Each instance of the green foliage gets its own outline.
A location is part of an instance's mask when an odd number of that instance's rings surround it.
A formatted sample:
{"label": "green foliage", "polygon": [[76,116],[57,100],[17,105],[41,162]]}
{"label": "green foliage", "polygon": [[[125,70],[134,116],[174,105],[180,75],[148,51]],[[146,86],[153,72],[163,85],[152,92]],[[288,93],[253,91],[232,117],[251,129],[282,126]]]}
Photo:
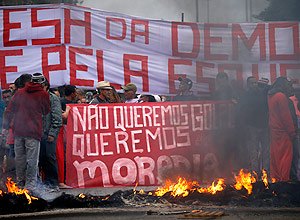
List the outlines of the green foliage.
{"label": "green foliage", "polygon": [[63,3],[76,4],[80,4],[84,1],[80,0],[3,0],[1,1],[0,2],[0,6],[5,6],[22,5],[27,5],[44,4],[54,4]]}
{"label": "green foliage", "polygon": [[264,21],[300,21],[300,0],[268,0],[269,2],[269,6],[257,16],[255,17],[257,18]]}

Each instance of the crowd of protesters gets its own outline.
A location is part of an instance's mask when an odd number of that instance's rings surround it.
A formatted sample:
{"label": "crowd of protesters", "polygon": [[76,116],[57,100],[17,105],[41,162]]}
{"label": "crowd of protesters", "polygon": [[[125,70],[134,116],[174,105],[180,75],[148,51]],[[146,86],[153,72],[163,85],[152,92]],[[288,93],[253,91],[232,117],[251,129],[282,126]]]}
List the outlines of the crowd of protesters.
{"label": "crowd of protesters", "polygon": [[[85,91],[72,85],[67,85],[57,88],[52,88],[48,81],[41,73],[23,74],[10,85],[8,90],[2,91],[2,99],[0,103],[0,121],[2,125],[2,135],[0,151],[0,158],[1,172],[15,172],[18,187],[24,187],[34,193],[37,184],[40,180],[51,189],[56,190],[60,188],[71,188],[65,184],[65,168],[66,140],[65,131],[70,108],[69,104],[81,104],[136,103],[170,101],[221,100],[230,100],[235,106],[236,115],[235,122],[235,131],[232,136],[219,134],[219,141],[223,146],[222,156],[228,160],[236,160],[238,165],[232,167],[239,167],[260,173],[263,168],[269,171],[272,177],[279,181],[299,180],[299,142],[300,136],[298,130],[300,119],[299,102],[300,94],[293,89],[292,82],[285,77],[279,77],[271,86],[265,77],[259,80],[254,77],[248,77],[245,90],[238,82],[230,82],[227,74],[223,72],[217,74],[215,81],[215,88],[213,92],[204,98],[192,93],[193,81],[183,77],[178,78],[179,84],[176,96],[172,97],[161,96],[152,94],[137,94],[138,89],[134,83],[129,83],[121,87],[124,93],[118,93],[114,87],[107,81],[98,82],[95,91]],[[236,152],[234,159],[227,156],[232,155],[232,151]]]}

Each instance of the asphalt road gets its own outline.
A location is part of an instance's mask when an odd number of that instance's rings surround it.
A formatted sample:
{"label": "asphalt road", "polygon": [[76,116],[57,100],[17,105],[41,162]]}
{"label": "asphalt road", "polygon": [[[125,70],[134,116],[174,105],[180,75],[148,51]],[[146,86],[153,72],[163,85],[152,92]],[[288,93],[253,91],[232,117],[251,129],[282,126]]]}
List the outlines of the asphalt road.
{"label": "asphalt road", "polygon": [[[15,215],[4,216],[0,216],[0,219],[20,219],[24,220],[35,219],[71,220],[75,219],[90,220],[110,220],[114,219],[118,220],[153,219],[157,220],[174,219],[186,219],[183,214],[173,215],[149,215],[145,214],[151,209],[152,210],[156,210],[155,209],[147,207],[143,207],[139,208],[124,208],[120,209],[114,208],[74,209],[64,210],[56,210],[49,212],[31,213]],[[224,216],[218,217],[210,217],[198,218],[199,219],[218,219],[226,220],[237,219],[248,220],[270,219],[279,220],[283,219],[300,220],[300,208],[251,208],[229,207],[207,207],[204,209],[216,210],[220,210],[224,211]],[[157,210],[155,211],[162,212],[167,212],[183,210],[190,210],[190,207],[178,209],[175,210],[171,209]]]}
{"label": "asphalt road", "polygon": [[[90,220],[95,220],[99,219],[104,220],[110,220],[114,219],[127,220],[143,219],[144,220],[153,219],[157,220],[164,219],[188,219],[182,214],[173,214],[180,212],[185,212],[189,213],[193,210],[202,210],[210,212],[216,211],[225,213],[220,217],[213,217],[192,218],[195,219],[225,219],[223,220],[240,219],[246,220],[273,219],[277,220],[285,219],[300,220],[300,207],[294,208],[255,207],[219,206],[206,205],[206,206],[195,205],[191,206],[183,206],[168,204],[144,204],[141,205],[118,208],[88,208],[66,209],[60,209],[42,212],[5,215],[0,215],[0,219],[18,219],[27,220],[39,219],[71,220],[75,219]],[[119,190],[125,190],[134,189],[131,187],[121,188],[95,188],[75,189],[61,190],[68,194],[77,195],[81,193],[98,196],[105,195],[110,195]],[[142,189],[149,192],[157,187],[145,187],[139,188],[138,186],[137,190]]]}

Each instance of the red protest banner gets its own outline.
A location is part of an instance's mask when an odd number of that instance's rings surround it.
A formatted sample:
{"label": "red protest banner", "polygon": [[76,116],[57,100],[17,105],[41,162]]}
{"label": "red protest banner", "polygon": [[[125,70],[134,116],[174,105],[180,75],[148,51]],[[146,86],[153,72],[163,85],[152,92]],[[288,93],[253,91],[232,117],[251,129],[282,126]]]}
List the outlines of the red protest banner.
{"label": "red protest banner", "polygon": [[234,105],[230,102],[187,102],[181,103],[177,102],[171,103],[160,103],[124,104],[94,105],[71,105],[71,110],[68,118],[67,133],[67,173],[66,182],[73,187],[90,187],[126,185],[157,185],[166,178],[178,175],[183,175],[203,180],[208,176],[213,178],[224,170],[222,163],[222,157],[218,154],[219,148],[225,147],[220,144],[221,135],[216,142],[216,136],[219,131],[229,130],[233,128],[232,112]]}

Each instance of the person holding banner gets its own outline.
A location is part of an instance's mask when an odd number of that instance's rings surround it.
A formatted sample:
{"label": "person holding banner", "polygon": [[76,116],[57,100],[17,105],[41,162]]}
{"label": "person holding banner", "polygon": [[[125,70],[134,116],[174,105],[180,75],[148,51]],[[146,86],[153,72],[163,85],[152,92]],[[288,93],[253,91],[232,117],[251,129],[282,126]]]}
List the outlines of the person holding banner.
{"label": "person holding banner", "polygon": [[197,97],[192,93],[191,89],[193,85],[193,83],[191,79],[187,78],[178,77],[178,81],[180,81],[180,82],[178,90],[178,94],[175,96],[173,101],[188,101],[197,100]]}
{"label": "person holding banner", "polygon": [[152,102],[156,102],[156,100],[154,96],[150,94],[141,94],[139,98],[139,103]]}
{"label": "person holding banner", "polygon": [[122,103],[123,101],[118,93],[114,87],[114,86],[111,85],[112,90],[111,91],[109,94],[109,97],[108,98],[110,103]]}
{"label": "person holding banner", "polygon": [[32,81],[25,84],[24,88],[18,90],[13,97],[7,108],[7,118],[8,126],[13,119],[14,137],[14,145],[15,153],[16,171],[17,183],[19,187],[24,187],[30,191],[33,195],[37,193],[37,187],[38,165],[40,149],[40,143],[42,136],[42,116],[48,114],[50,111],[50,102],[49,95],[43,88],[42,84],[45,80],[44,76],[40,73],[35,73],[32,77]]}
{"label": "person holding banner", "polygon": [[76,87],[77,97],[77,103],[82,103],[83,104],[87,103],[85,95],[85,91],[83,89],[77,88]]}
{"label": "person holding banner", "polygon": [[224,72],[221,72],[217,74],[216,79],[216,90],[212,93],[213,100],[230,100],[234,99],[233,89],[232,88],[230,84],[228,75]]}
{"label": "person holding banner", "polygon": [[66,111],[66,104],[76,104],[78,99],[77,90],[76,91],[76,86],[72,85],[66,85],[64,88],[64,94],[65,94],[63,98],[61,98],[61,104],[63,113],[64,112]]}
{"label": "person holding banner", "polygon": [[136,94],[137,90],[137,89],[136,85],[132,83],[128,83],[127,85],[123,86],[120,87],[124,90],[124,93],[125,103],[138,103],[139,101],[139,99],[138,99]]}
{"label": "person holding banner", "polygon": [[109,103],[110,103],[110,101],[109,99],[112,88],[110,85],[111,84],[107,81],[101,81],[99,82],[98,82],[97,86],[96,86],[98,94],[89,104]]}
{"label": "person holding banner", "polygon": [[66,157],[65,159],[66,151],[66,144],[67,140],[66,139],[66,129],[67,119],[69,111],[67,104],[76,104],[77,102],[78,97],[77,95],[76,86],[72,85],[66,85],[64,88],[64,92],[65,96],[60,100],[61,104],[62,112],[63,126],[60,130],[57,138],[56,149],[56,153],[58,168],[58,172],[59,188],[63,188],[66,189],[71,188],[65,184],[66,164]]}

